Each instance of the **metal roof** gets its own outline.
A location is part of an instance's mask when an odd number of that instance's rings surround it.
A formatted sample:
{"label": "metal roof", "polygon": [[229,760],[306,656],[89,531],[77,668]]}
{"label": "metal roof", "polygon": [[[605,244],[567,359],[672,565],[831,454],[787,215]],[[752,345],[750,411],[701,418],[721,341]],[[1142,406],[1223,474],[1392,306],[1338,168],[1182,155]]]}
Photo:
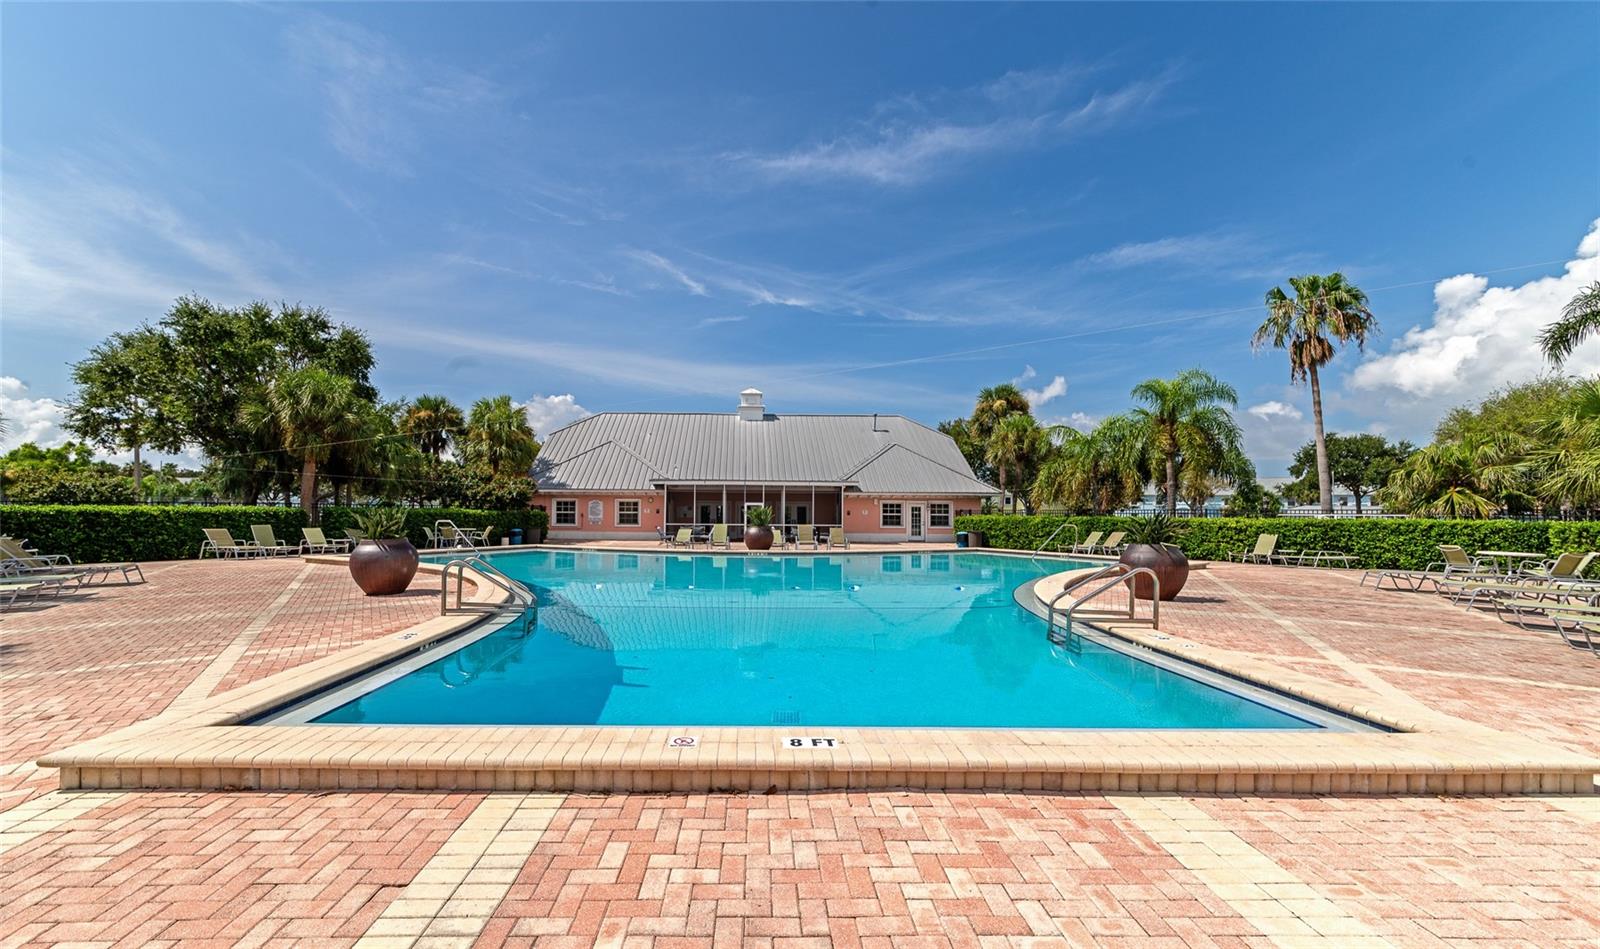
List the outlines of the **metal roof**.
{"label": "metal roof", "polygon": [[746,421],[733,414],[657,413],[601,413],[571,424],[548,435],[531,472],[541,491],[593,491],[646,490],[679,483],[843,484],[873,494],[993,495],[996,489],[974,478],[965,459],[949,436],[899,415],[766,415],[762,421]]}

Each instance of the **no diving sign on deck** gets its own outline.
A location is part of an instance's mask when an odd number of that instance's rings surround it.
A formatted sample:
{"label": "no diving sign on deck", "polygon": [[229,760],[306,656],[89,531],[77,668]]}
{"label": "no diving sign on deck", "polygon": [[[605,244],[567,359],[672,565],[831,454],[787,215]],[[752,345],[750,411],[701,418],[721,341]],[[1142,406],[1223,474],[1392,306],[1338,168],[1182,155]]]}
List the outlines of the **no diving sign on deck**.
{"label": "no diving sign on deck", "polygon": [[680,735],[669,737],[666,742],[666,746],[670,748],[687,749],[698,747],[698,736],[684,736]]}

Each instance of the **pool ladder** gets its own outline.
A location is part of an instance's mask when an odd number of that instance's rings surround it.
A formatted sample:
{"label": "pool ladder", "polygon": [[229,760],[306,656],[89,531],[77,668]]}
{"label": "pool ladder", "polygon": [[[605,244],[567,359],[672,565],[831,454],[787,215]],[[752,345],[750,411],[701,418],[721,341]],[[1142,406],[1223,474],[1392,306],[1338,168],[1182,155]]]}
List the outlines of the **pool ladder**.
{"label": "pool ladder", "polygon": [[[1118,611],[1101,610],[1091,615],[1102,618],[1115,618],[1122,622],[1147,623],[1154,629],[1159,629],[1159,577],[1148,567],[1133,567],[1120,563],[1114,563],[1081,577],[1072,580],[1047,603],[1047,636],[1053,644],[1060,645],[1068,641],[1074,634],[1072,624],[1075,613],[1090,600],[1120,585],[1126,585],[1128,592],[1128,604],[1125,617]],[[1141,618],[1136,615],[1137,598],[1133,596],[1134,579],[1140,575],[1149,576],[1152,586],[1151,612],[1149,618]],[[1097,580],[1105,581],[1085,592],[1077,593],[1080,589]],[[1059,603],[1069,596],[1071,600],[1064,608]],[[1058,624],[1057,615],[1064,617],[1064,622]]]}
{"label": "pool ladder", "polygon": [[[452,560],[445,564],[440,576],[441,580],[440,607],[442,616],[453,613],[514,611],[523,612],[537,607],[537,597],[522,583],[506,575],[483,557],[475,554],[464,558]],[[509,601],[495,604],[477,604],[463,602],[463,589],[466,571],[470,568],[491,584],[509,595]],[[455,607],[450,606],[451,576],[455,579]]]}

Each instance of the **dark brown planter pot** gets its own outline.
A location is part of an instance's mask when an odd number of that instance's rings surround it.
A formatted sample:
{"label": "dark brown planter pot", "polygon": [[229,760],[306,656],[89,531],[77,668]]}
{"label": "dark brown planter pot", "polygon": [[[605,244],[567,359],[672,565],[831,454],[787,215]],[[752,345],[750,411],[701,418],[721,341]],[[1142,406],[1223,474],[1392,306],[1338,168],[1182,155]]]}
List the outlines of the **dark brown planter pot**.
{"label": "dark brown planter pot", "polygon": [[770,527],[763,527],[745,526],[743,533],[743,542],[748,550],[769,550],[773,544],[774,536]]}
{"label": "dark brown planter pot", "polygon": [[[1189,572],[1189,563],[1181,550],[1175,547],[1138,544],[1126,546],[1120,557],[1120,562],[1131,567],[1143,567],[1151,569],[1159,580],[1160,600],[1165,601],[1174,599],[1186,584]],[[1152,583],[1148,576],[1140,575],[1134,578],[1134,596],[1139,599],[1152,599]]]}
{"label": "dark brown planter pot", "polygon": [[367,539],[360,541],[351,554],[349,560],[350,573],[357,584],[368,596],[390,595],[405,592],[418,569],[419,557],[416,549],[407,538],[377,540]]}

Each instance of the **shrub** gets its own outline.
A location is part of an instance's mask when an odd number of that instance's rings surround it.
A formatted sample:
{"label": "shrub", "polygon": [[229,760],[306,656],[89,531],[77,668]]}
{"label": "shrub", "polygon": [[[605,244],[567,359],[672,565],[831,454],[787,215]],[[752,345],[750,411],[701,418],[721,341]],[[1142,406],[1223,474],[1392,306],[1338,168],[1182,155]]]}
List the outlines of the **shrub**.
{"label": "shrub", "polygon": [[[228,529],[236,538],[249,538],[251,524],[269,524],[286,543],[297,543],[307,520],[298,508],[253,506],[66,505],[0,505],[0,530],[9,535],[29,540],[30,545],[49,553],[65,553],[78,562],[187,559],[197,556],[203,528],[218,527]],[[404,508],[406,535],[419,544],[425,538],[422,528],[443,517],[454,521],[459,527],[492,530],[498,538],[516,526],[526,531],[548,525],[546,512],[528,509],[498,512],[457,508]],[[355,515],[362,509],[330,508],[323,511],[323,527],[333,536],[340,536],[344,528],[355,526]]]}
{"label": "shrub", "polygon": [[70,470],[38,468],[22,470],[9,479],[5,492],[7,502],[21,504],[134,504],[135,496],[131,478],[118,474],[92,470]]}
{"label": "shrub", "polygon": [[[1179,546],[1193,559],[1224,559],[1229,552],[1250,549],[1260,533],[1278,534],[1280,548],[1328,550],[1353,555],[1361,567],[1419,569],[1439,559],[1438,544],[1457,544],[1468,550],[1490,549],[1548,552],[1600,549],[1600,522],[1572,522],[1369,518],[1365,519],[1253,518],[1220,517],[1190,519]],[[988,515],[957,517],[956,530],[982,530],[989,547],[1023,550],[1036,550],[1057,527],[1067,522],[1077,527],[1079,537],[1094,531],[1127,530],[1132,518]],[[1051,550],[1070,549],[1075,536],[1070,529],[1061,532],[1050,546]]]}

